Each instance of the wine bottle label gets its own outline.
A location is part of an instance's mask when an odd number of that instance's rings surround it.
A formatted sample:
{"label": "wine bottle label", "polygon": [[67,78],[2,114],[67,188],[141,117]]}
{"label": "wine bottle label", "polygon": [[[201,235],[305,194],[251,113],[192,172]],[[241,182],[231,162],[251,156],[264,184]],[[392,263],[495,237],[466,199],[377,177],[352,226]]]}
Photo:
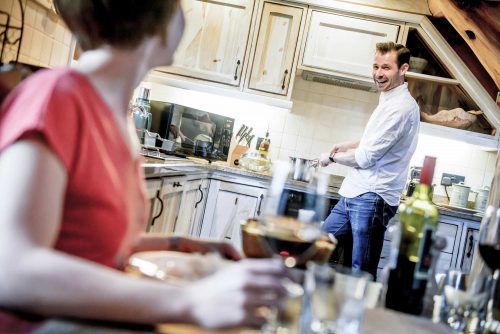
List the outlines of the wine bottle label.
{"label": "wine bottle label", "polygon": [[415,267],[414,277],[418,280],[427,280],[429,276],[429,272],[432,262],[432,248],[434,237],[434,233],[435,229],[431,226],[426,224],[423,228],[422,234],[422,238],[419,246],[418,255],[419,260]]}

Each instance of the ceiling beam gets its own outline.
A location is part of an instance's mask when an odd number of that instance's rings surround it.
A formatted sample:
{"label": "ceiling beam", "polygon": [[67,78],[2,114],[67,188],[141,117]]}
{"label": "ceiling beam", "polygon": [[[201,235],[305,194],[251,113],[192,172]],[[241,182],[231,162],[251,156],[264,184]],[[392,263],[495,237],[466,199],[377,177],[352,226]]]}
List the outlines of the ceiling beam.
{"label": "ceiling beam", "polygon": [[467,9],[462,9],[452,0],[428,0],[429,8],[433,16],[446,18],[450,23],[462,37],[472,50],[485,69],[493,79],[498,89],[500,90],[500,68],[499,64],[500,46],[499,35],[500,37],[500,6],[496,3],[482,2],[475,7]]}

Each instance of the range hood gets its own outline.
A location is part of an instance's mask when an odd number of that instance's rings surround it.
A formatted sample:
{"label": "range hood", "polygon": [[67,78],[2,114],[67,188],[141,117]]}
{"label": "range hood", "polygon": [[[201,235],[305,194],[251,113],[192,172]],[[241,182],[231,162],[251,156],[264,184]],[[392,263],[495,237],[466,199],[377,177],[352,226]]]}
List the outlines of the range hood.
{"label": "range hood", "polygon": [[373,92],[377,92],[377,89],[374,83],[368,81],[353,79],[337,76],[331,74],[327,74],[305,70],[302,71],[302,77],[304,80],[333,85],[349,88],[366,91]]}

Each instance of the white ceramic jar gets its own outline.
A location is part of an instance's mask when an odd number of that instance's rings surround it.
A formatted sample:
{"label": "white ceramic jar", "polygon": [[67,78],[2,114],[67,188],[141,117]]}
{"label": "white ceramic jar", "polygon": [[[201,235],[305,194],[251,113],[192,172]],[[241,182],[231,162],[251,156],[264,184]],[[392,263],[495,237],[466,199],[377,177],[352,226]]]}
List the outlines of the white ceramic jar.
{"label": "white ceramic jar", "polygon": [[481,189],[477,189],[475,192],[477,193],[476,198],[474,204],[474,209],[478,211],[484,212],[487,205],[488,199],[489,199],[490,189],[487,185]]}
{"label": "white ceramic jar", "polygon": [[452,188],[452,191],[449,204],[452,206],[467,208],[468,200],[470,191],[470,187],[466,186],[463,182],[459,182],[461,183],[454,184]]}

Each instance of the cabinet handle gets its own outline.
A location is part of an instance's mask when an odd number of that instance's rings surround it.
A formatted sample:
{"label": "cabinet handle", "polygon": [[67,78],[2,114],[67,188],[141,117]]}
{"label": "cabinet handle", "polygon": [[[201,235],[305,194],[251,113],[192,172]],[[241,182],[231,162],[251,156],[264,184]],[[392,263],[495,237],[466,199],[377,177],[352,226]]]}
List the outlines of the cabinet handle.
{"label": "cabinet handle", "polygon": [[260,198],[260,199],[257,211],[257,216],[260,216],[261,212],[261,207],[263,200],[264,196],[262,193],[259,198]]}
{"label": "cabinet handle", "polygon": [[160,203],[160,212],[155,216],[153,218],[151,222],[151,226],[154,226],[156,219],[160,217],[162,213],[164,208],[164,204],[160,196],[160,190],[157,190],[156,197],[155,195],[155,200],[158,199]]}
{"label": "cabinet handle", "polygon": [[469,238],[469,245],[468,250],[466,255],[469,259],[471,257],[473,249],[474,239],[472,235],[470,235]]}
{"label": "cabinet handle", "polygon": [[237,80],[238,78],[238,74],[237,76],[238,72],[238,69],[240,64],[241,64],[240,60],[238,60],[237,63],[236,70],[235,68],[234,80]]}
{"label": "cabinet handle", "polygon": [[197,202],[196,202],[195,206],[195,210],[197,207],[202,201],[204,197],[204,194],[201,188],[201,186],[200,184],[198,190],[200,191],[201,197],[199,201]]}
{"label": "cabinet handle", "polygon": [[281,89],[282,88],[283,91],[285,88],[285,84],[286,78],[288,74],[288,70],[286,69],[284,72],[284,76],[283,81]]}

